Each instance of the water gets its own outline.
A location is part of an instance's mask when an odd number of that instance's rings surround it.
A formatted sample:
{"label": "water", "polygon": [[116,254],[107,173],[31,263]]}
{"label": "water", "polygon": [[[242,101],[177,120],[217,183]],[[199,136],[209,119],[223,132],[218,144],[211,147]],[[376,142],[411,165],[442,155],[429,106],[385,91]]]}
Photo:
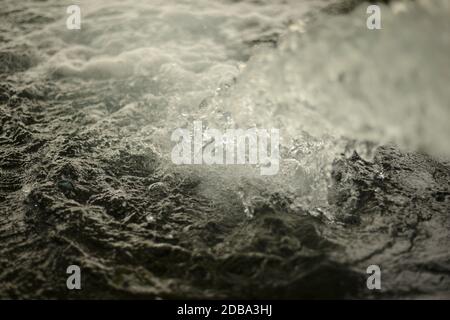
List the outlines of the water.
{"label": "water", "polygon": [[[316,262],[305,253],[301,269],[311,263],[317,268],[312,283],[330,270],[354,283],[363,269],[355,270],[353,254],[337,221],[342,212],[330,198],[334,160],[355,151],[365,160],[374,161],[376,146],[394,144],[404,151],[423,152],[446,160],[449,154],[449,76],[450,57],[449,8],[447,0],[407,2],[390,6],[382,5],[382,30],[368,31],[364,5],[345,15],[325,15],[321,10],[330,5],[330,1],[128,1],[32,2],[24,4],[4,0],[1,49],[2,71],[5,76],[1,108],[5,143],[2,166],[4,208],[17,212],[5,220],[5,230],[17,225],[24,231],[40,237],[44,260],[38,263],[32,253],[24,254],[10,249],[28,266],[51,262],[60,269],[73,258],[84,264],[97,287],[109,296],[178,297],[176,295],[218,297],[231,294],[225,289],[232,281],[222,275],[221,266],[248,281],[247,273],[265,263],[277,267],[259,273],[286,272],[287,276],[278,276],[279,286],[261,284],[264,295],[301,296],[311,294],[282,284],[295,282],[294,262],[277,260],[284,250],[296,252],[305,246],[327,256]],[[174,166],[169,157],[174,144],[169,138],[174,129],[191,127],[194,121],[202,121],[207,128],[279,128],[281,133],[281,162],[278,176],[261,176],[257,166]],[[65,296],[56,279],[41,269],[40,279],[52,279],[46,287],[37,280],[38,296]],[[79,4],[82,11],[82,30],[66,30],[67,5]],[[331,279],[338,295],[352,295],[360,289],[340,287],[338,278]],[[365,246],[355,255],[363,257],[384,241],[384,235],[378,244]],[[30,245],[34,239],[14,236],[12,242]],[[334,256],[331,252],[337,243],[348,247]],[[270,219],[264,215],[272,211],[286,213]],[[286,229],[286,237],[277,234],[277,224]],[[252,295],[239,285],[234,293]],[[441,291],[445,281],[430,290],[426,293]],[[6,295],[23,294],[20,288],[8,291]],[[70,258],[54,258],[64,250]],[[51,238],[56,237],[64,246],[56,245]],[[186,274],[181,271],[186,265],[192,269]],[[211,289],[210,280],[221,284]],[[247,265],[249,270],[234,270]],[[4,261],[6,270],[14,270]]]}
{"label": "water", "polygon": [[[166,156],[173,144],[167,139],[174,129],[192,125],[193,120],[204,120],[211,128],[238,127],[280,128],[283,135],[283,147],[287,150],[282,165],[289,173],[280,180],[295,176],[295,197],[304,196],[299,190],[312,190],[305,195],[315,199],[315,205],[326,205],[327,176],[332,161],[343,149],[341,138],[364,140],[377,144],[395,143],[408,149],[448,155],[449,116],[447,84],[449,80],[449,63],[448,4],[443,0],[431,5],[401,4],[393,8],[383,7],[383,31],[370,33],[365,27],[364,6],[346,16],[330,17],[305,28],[305,21],[315,12],[311,3],[291,2],[287,11],[287,4],[273,3],[261,5],[242,3],[236,6],[221,2],[211,4],[186,2],[138,4],[134,2],[105,3],[89,1],[80,3],[83,14],[82,31],[64,30],[61,19],[26,37],[32,43],[41,49],[35,72],[70,82],[83,81],[93,86],[98,82],[122,79],[130,86],[128,96],[136,89],[135,95],[114,114],[151,113],[151,119],[140,128],[143,136],[149,130],[157,132],[150,142],[158,145]],[[314,5],[319,8],[325,4],[319,2]]]}

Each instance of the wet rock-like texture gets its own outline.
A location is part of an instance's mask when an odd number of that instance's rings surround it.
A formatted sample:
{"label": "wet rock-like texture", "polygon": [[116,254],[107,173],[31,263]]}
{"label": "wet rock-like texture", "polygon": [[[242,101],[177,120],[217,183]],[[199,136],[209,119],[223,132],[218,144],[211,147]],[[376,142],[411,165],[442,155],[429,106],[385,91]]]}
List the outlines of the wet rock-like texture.
{"label": "wet rock-like texture", "polygon": [[[99,26],[85,24],[89,38],[70,38],[67,33],[58,33],[64,26],[64,18],[52,29],[46,28],[65,16],[65,4],[30,3],[28,8],[11,0],[1,7],[0,86],[0,298],[161,298],[165,299],[202,298],[450,298],[450,161],[388,145],[378,147],[369,159],[354,151],[334,154],[326,189],[319,188],[320,183],[309,182],[297,190],[308,190],[302,198],[253,175],[227,181],[226,171],[211,171],[212,181],[208,180],[208,173],[172,165],[165,153],[168,121],[176,121],[173,114],[191,113],[195,118],[218,87],[222,90],[232,87],[239,75],[238,68],[228,67],[247,62],[257,46],[274,48],[280,35],[293,18],[286,14],[286,4],[276,4],[273,11],[263,9],[270,4],[249,1],[248,6],[263,7],[255,16],[220,17],[223,8],[212,14],[213,24],[221,22],[221,32],[200,31],[195,23],[199,19],[207,20],[208,10],[195,17],[167,10],[157,14],[168,23],[181,23],[171,31],[180,42],[188,33],[196,44],[199,32],[209,35],[196,66],[177,69],[174,65],[181,62],[169,55],[160,70],[152,65],[149,70],[158,74],[139,74],[145,63],[132,72],[119,42],[101,43]],[[65,66],[57,59],[47,62],[71,45],[81,55],[93,56],[99,42],[121,59],[102,63],[92,58],[80,69]],[[368,265],[379,265],[382,273],[382,290],[369,290],[366,285]],[[82,290],[68,290],[66,268],[77,264],[82,270]],[[313,192],[324,193],[328,206],[315,206],[301,201],[313,198]],[[298,178],[313,182],[320,174],[305,169]],[[16,37],[43,30],[53,36],[44,41],[40,33],[25,40]],[[326,6],[316,4],[301,14],[310,18]],[[89,13],[104,18],[129,9],[121,6],[117,11]],[[227,9],[237,15],[241,2],[224,2]],[[304,154],[314,153],[314,139],[310,139],[311,151],[303,150]],[[145,12],[150,15],[162,8],[156,7]],[[132,30],[144,27],[135,20]],[[172,54],[172,42],[166,41],[167,49]],[[243,201],[241,190],[251,198]],[[221,52],[204,53],[205,48]],[[157,38],[156,42],[163,48],[163,40]],[[113,69],[104,68],[110,62]],[[167,32],[158,29],[155,34]]]}
{"label": "wet rock-like texture", "polygon": [[[450,287],[449,268],[449,211],[450,169],[448,163],[441,163],[421,154],[402,153],[392,147],[383,147],[378,150],[373,163],[366,162],[356,154],[348,159],[335,161],[333,172],[333,186],[329,193],[330,199],[339,213],[338,217],[343,227],[339,232],[331,231],[332,237],[339,234],[347,240],[335,239],[344,246],[351,263],[360,266],[380,263],[384,271],[384,282],[387,296],[404,296],[425,293],[447,296]],[[357,237],[348,237],[353,231]]]}

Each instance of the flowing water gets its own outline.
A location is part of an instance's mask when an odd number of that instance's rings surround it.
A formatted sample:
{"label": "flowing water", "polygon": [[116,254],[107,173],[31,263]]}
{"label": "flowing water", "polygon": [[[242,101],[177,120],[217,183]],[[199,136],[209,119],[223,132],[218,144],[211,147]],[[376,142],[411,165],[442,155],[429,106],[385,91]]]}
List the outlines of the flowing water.
{"label": "flowing water", "polygon": [[[384,296],[397,297],[446,294],[449,290],[449,185],[450,51],[449,1],[402,1],[382,6],[382,30],[367,30],[365,4],[348,11],[351,1],[155,1],[39,1],[21,2],[6,0],[1,3],[0,58],[0,122],[0,190],[1,216],[0,297],[144,297],[151,298],[208,297],[362,297],[375,295],[365,288],[365,267],[375,263],[386,268]],[[201,121],[206,128],[279,128],[281,157],[279,174],[261,177],[258,165],[173,165],[171,133],[178,128],[191,128],[194,121]],[[65,290],[65,268],[71,264],[81,265],[84,277],[82,294]],[[81,30],[66,29],[67,5],[78,4],[81,9]]]}

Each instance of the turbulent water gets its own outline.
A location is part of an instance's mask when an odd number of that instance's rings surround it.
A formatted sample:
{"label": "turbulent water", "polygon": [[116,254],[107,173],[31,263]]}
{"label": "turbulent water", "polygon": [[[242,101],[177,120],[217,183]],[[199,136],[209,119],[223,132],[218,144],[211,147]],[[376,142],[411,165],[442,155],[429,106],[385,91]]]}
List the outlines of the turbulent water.
{"label": "turbulent water", "polygon": [[[450,119],[450,8],[447,0],[382,3],[382,30],[366,29],[367,6],[356,1],[174,1],[20,1],[2,0],[0,11],[0,298],[384,298],[450,297],[449,159]],[[194,121],[201,121],[206,128],[279,128],[281,136],[281,171],[275,176],[261,176],[257,165],[173,165],[171,133],[178,128],[191,128]],[[66,268],[74,263],[82,268],[82,291],[66,289]],[[382,290],[372,291],[366,288],[366,268],[373,263],[382,269]],[[77,3],[81,9],[81,30],[66,29],[66,7]]]}

